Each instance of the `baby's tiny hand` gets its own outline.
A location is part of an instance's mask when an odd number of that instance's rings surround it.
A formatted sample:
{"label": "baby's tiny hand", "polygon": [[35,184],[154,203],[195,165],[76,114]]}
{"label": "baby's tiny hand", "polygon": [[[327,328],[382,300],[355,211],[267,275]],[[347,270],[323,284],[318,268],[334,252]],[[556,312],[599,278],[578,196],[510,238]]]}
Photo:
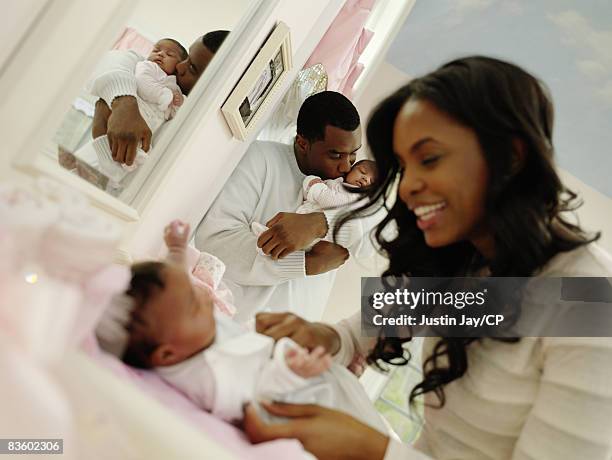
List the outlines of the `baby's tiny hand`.
{"label": "baby's tiny hand", "polygon": [[323,180],[319,178],[314,178],[316,179],[313,179],[309,182],[308,187],[309,188],[318,183],[323,183]]}
{"label": "baby's tiny hand", "polygon": [[175,220],[165,227],[164,232],[164,240],[168,248],[182,248],[186,247],[188,238],[190,233],[190,226],[186,223],[179,220]]}
{"label": "baby's tiny hand", "polygon": [[309,378],[317,376],[329,369],[332,363],[332,359],[330,354],[326,353],[324,347],[318,346],[310,353],[305,349],[301,347],[293,348],[288,349],[285,355],[286,362],[289,368],[296,374],[304,378]]}
{"label": "baby's tiny hand", "polygon": [[177,90],[173,90],[173,99],[172,104],[175,106],[179,107],[182,105],[184,98],[181,92]]}
{"label": "baby's tiny hand", "polygon": [[358,377],[360,377],[365,371],[368,365],[365,357],[361,355],[356,355],[348,366],[348,370]]}

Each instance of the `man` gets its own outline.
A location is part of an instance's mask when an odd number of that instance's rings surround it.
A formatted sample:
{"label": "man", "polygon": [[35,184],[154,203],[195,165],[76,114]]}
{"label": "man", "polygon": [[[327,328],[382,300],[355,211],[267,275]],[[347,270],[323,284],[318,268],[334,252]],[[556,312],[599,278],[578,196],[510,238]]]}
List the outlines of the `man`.
{"label": "man", "polygon": [[[352,221],[341,228],[337,236],[337,244],[321,240],[307,253],[303,249],[332,231],[336,216],[345,212],[340,210],[300,214],[292,212],[302,203],[302,182],[307,175],[316,175],[326,180],[346,176],[354,162],[362,141],[359,115],[351,102],[339,93],[328,91],[309,97],[300,108],[297,123],[297,135],[292,146],[273,142],[253,142],[198,227],[194,241],[198,248],[219,257],[227,266],[224,279],[234,294],[238,321],[248,320],[264,309],[282,311],[291,310],[311,320],[320,320],[335,278],[335,270],[345,262],[351,252],[359,250],[366,230],[364,220]],[[269,229],[258,238],[251,232],[250,225],[253,221],[266,223]],[[266,255],[258,254],[259,246]]]}
{"label": "man", "polygon": [[[151,131],[139,112],[136,97],[136,83],[134,75],[135,64],[144,58],[130,51],[110,51],[97,66],[92,82],[88,87],[89,92],[100,99],[96,102],[92,131],[93,138],[107,134],[114,161],[129,165],[133,163],[140,142],[144,151],[149,151],[151,139]],[[176,82],[184,94],[188,94],[206,68],[230,31],[218,30],[206,34],[195,41],[189,49],[188,57],[176,65]]]}

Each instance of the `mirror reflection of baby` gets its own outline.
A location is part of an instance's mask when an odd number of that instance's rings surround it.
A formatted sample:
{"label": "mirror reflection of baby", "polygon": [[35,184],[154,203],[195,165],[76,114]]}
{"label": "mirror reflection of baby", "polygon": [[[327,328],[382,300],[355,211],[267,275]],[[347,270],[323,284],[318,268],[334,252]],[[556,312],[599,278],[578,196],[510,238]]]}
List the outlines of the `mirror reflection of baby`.
{"label": "mirror reflection of baby", "polygon": [[[360,199],[361,195],[349,189],[361,189],[369,186],[375,181],[377,174],[377,167],[375,162],[371,160],[360,160],[354,164],[343,180],[342,178],[323,180],[319,177],[315,176],[307,176],[303,182],[303,202],[295,212],[302,214],[317,212],[324,210],[348,205]],[[257,237],[269,228],[258,222],[251,223],[251,230]],[[315,240],[307,250],[319,241]],[[263,251],[257,247],[259,253],[263,255]]]}
{"label": "mirror reflection of baby", "polygon": [[178,63],[187,58],[187,51],[180,43],[173,39],[168,38],[157,41],[152,51],[145,61],[141,61],[136,64],[135,74],[137,86],[137,93],[143,100],[157,105],[158,109],[164,113],[164,118],[168,120],[174,117],[178,108],[182,105],[184,98],[174,75]]}
{"label": "mirror reflection of baby", "polygon": [[[269,337],[248,330],[214,308],[216,301],[214,290],[196,289],[186,270],[188,226],[175,220],[165,230],[165,241],[168,248],[168,257],[166,262],[147,262],[134,265],[127,295],[133,299],[131,319],[127,327],[129,339],[122,357],[124,362],[134,367],[152,369],[168,383],[179,390],[198,406],[227,421],[235,421],[242,418],[244,404],[261,398],[323,404],[344,410],[379,428],[381,422],[356,377],[341,366],[332,365],[331,358],[321,346],[309,352],[286,337],[276,343]],[[215,278],[216,273],[204,273],[204,278]],[[216,267],[203,267],[205,272]]]}
{"label": "mirror reflection of baby", "polygon": [[[176,65],[188,56],[187,50],[176,40],[169,38],[164,38],[156,43],[147,59],[137,63],[134,72],[137,88],[137,99],[139,111],[153,134],[161,127],[164,122],[174,117],[178,108],[182,105],[184,98],[174,76]],[[134,170],[146,160],[147,156],[146,152],[139,147],[133,165],[128,165],[119,163],[113,160],[110,146],[107,136],[103,135],[93,140],[78,150],[75,155],[108,177],[111,188],[117,188],[122,179],[130,172]]]}

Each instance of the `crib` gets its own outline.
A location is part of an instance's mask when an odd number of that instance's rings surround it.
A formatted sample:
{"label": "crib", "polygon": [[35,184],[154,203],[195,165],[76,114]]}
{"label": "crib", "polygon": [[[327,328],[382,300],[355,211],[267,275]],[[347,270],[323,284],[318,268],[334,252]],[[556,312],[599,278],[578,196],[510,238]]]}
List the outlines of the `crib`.
{"label": "crib", "polygon": [[132,369],[98,347],[93,330],[102,312],[113,295],[124,290],[129,279],[129,268],[112,263],[113,248],[120,233],[118,228],[61,185],[42,179],[23,186],[1,185],[0,190],[0,350],[1,385],[4,399],[0,428],[4,438],[62,439],[64,459],[193,459],[204,458],[225,459],[304,458],[305,453],[298,441],[286,439],[252,446],[241,430],[204,412],[152,372]]}

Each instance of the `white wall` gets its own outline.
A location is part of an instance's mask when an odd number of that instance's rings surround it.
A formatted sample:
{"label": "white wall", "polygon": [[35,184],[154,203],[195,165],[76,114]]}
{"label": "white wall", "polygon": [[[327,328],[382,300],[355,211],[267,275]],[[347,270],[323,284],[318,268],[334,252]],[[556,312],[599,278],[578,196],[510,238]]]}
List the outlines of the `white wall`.
{"label": "white wall", "polygon": [[12,51],[27,33],[28,29],[36,20],[37,16],[45,6],[48,0],[4,0],[2,4],[2,14],[0,18],[0,41],[3,45],[0,49],[0,68],[4,68],[6,61],[10,59]]}
{"label": "white wall", "polygon": [[253,0],[250,0],[181,0],[171,2],[164,0],[138,0],[134,13],[127,21],[127,25],[136,29],[143,35],[154,41],[164,37],[174,38],[180,42],[187,48],[195,38],[209,31],[221,29],[232,30]]}

